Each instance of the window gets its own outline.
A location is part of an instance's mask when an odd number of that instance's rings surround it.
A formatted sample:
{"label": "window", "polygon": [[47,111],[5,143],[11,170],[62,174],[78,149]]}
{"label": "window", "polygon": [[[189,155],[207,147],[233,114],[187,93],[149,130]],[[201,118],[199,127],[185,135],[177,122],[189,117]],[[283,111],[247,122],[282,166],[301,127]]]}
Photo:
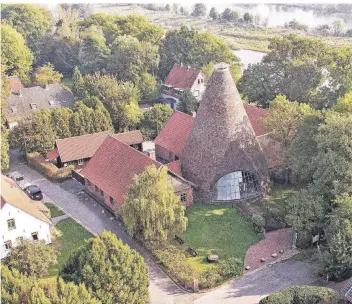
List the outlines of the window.
{"label": "window", "polygon": [[35,232],[31,234],[33,239],[34,240],[38,240],[38,234],[39,233]]}
{"label": "window", "polygon": [[201,83],[203,84],[204,83],[204,79],[201,79]]}
{"label": "window", "polygon": [[201,79],[198,79],[198,84],[202,83],[201,82]]}
{"label": "window", "polygon": [[16,229],[15,220],[13,219],[9,219],[7,222],[9,232],[11,230],[12,230]]}
{"label": "window", "polygon": [[259,185],[257,179],[255,175],[249,172],[236,171],[225,175],[218,180],[214,188],[213,199],[217,201],[227,201],[239,199],[246,198],[253,196],[259,193]]}
{"label": "window", "polygon": [[101,197],[102,196],[104,196],[104,194],[103,190],[100,190]]}
{"label": "window", "polygon": [[180,196],[180,201],[183,203],[187,202],[187,197],[186,193],[182,193]]}
{"label": "window", "polygon": [[114,204],[114,200],[110,195],[110,203],[113,204]]}
{"label": "window", "polygon": [[38,108],[36,103],[31,103],[30,105],[32,110],[34,110]]}
{"label": "window", "polygon": [[84,161],[83,159],[79,159],[78,161],[78,165],[82,165]]}
{"label": "window", "polygon": [[197,91],[194,91],[194,96],[197,97],[199,96],[199,90],[195,90]]}
{"label": "window", "polygon": [[95,191],[98,192],[99,190],[99,189],[95,184]]}
{"label": "window", "polygon": [[4,241],[5,248],[6,250],[10,250],[12,247],[12,242],[10,241],[6,241],[5,243]]}

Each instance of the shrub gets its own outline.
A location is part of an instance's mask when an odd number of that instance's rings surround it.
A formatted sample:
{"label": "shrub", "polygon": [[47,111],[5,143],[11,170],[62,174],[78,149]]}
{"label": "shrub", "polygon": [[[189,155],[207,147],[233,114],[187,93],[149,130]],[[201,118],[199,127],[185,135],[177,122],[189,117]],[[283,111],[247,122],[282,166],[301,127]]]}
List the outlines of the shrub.
{"label": "shrub", "polygon": [[331,289],[323,287],[309,286],[292,286],[282,290],[284,291],[277,292],[261,300],[258,304],[316,304],[328,302],[329,303],[338,303],[337,298],[335,292]]}
{"label": "shrub", "polygon": [[265,220],[261,215],[257,214],[253,214],[252,219],[254,227],[254,230],[259,233],[259,232],[263,232],[265,225]]}
{"label": "shrub", "polygon": [[71,177],[72,175],[72,171],[75,167],[72,165],[62,168],[58,168],[53,164],[49,162],[45,161],[44,157],[39,154],[41,153],[35,152],[27,154],[27,159],[29,166],[30,166],[50,179],[54,181],[61,181]]}
{"label": "shrub", "polygon": [[282,214],[279,209],[275,208],[272,208],[268,207],[265,213],[264,220],[265,218],[265,227],[266,231],[272,231],[284,228],[286,227],[286,222],[285,224],[284,218]]}
{"label": "shrub", "polygon": [[222,271],[222,267],[218,265],[211,268],[204,274],[200,277],[199,281],[199,285],[200,289],[211,288],[217,285],[217,284],[221,282],[222,278],[221,273]]}
{"label": "shrub", "polygon": [[240,259],[233,257],[228,258],[223,264],[219,264],[220,270],[219,269],[221,276],[225,279],[227,279],[233,277],[240,276],[242,271],[243,263]]}

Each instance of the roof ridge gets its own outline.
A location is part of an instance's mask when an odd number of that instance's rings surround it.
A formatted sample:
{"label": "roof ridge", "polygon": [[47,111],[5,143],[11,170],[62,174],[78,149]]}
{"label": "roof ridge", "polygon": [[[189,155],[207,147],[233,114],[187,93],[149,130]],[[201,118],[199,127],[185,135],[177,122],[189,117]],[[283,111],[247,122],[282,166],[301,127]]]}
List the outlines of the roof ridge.
{"label": "roof ridge", "polygon": [[98,132],[87,134],[80,135],[74,136],[69,137],[61,139],[56,139],[56,141],[61,140],[66,140],[70,139],[75,138],[94,135],[102,133],[106,133],[107,132],[111,133],[111,131],[101,131],[99,132]]}

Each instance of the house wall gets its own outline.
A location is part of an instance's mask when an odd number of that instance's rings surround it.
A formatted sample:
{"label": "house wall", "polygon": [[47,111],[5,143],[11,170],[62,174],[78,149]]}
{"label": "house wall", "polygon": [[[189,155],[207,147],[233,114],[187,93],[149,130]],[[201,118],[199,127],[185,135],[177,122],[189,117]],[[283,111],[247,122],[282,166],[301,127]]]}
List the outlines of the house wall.
{"label": "house wall", "polygon": [[[50,232],[50,227],[49,223],[47,223],[16,207],[8,203],[6,203],[1,210],[0,215],[0,232],[1,230],[0,247],[1,248],[0,257],[1,259],[7,256],[10,251],[5,249],[4,243],[9,240],[12,241],[12,246],[15,247],[16,245],[16,238],[21,237],[28,239],[33,239],[31,233],[37,232],[39,240],[44,240],[46,244],[50,244],[52,242]],[[12,230],[8,230],[7,220],[14,219],[16,228]]]}
{"label": "house wall", "polygon": [[181,196],[182,193],[186,194],[187,200],[187,201],[182,204],[187,207],[188,206],[192,205],[193,201],[193,191],[192,187],[190,187],[186,189],[181,191],[175,192],[176,195]]}
{"label": "house wall", "polygon": [[171,152],[167,149],[156,144],[155,147],[155,152],[157,159],[161,159],[167,162],[171,162],[176,160],[178,156]]}
{"label": "house wall", "polygon": [[[203,73],[200,73],[196,80],[195,81],[192,87],[191,86],[191,91],[198,101],[200,101],[202,97],[204,92],[205,92],[205,78]],[[197,96],[195,95],[197,90],[198,92],[199,90],[199,95]],[[198,83],[198,80],[203,80],[199,82],[201,83]]]}

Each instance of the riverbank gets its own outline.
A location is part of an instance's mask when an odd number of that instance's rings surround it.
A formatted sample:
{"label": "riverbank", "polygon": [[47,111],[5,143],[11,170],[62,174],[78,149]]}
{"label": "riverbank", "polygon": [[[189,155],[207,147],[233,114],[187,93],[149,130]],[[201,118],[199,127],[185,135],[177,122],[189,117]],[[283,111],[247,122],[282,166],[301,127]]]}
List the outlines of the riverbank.
{"label": "riverbank", "polygon": [[201,31],[209,32],[218,36],[225,40],[232,50],[244,49],[263,52],[269,52],[268,46],[272,37],[286,35],[290,33],[297,33],[299,36],[316,38],[320,39],[332,47],[337,47],[343,45],[352,45],[352,37],[336,37],[330,36],[326,37],[310,35],[302,31],[298,31],[290,29],[278,27],[266,28],[253,28],[235,27],[227,23],[221,23],[207,19],[197,17],[180,15],[170,11],[155,11],[149,10],[137,5],[122,6],[118,5],[100,5],[96,4],[94,8],[94,13],[121,14],[121,15],[138,14],[145,16],[149,21],[162,27],[166,30],[180,27],[185,24]]}

